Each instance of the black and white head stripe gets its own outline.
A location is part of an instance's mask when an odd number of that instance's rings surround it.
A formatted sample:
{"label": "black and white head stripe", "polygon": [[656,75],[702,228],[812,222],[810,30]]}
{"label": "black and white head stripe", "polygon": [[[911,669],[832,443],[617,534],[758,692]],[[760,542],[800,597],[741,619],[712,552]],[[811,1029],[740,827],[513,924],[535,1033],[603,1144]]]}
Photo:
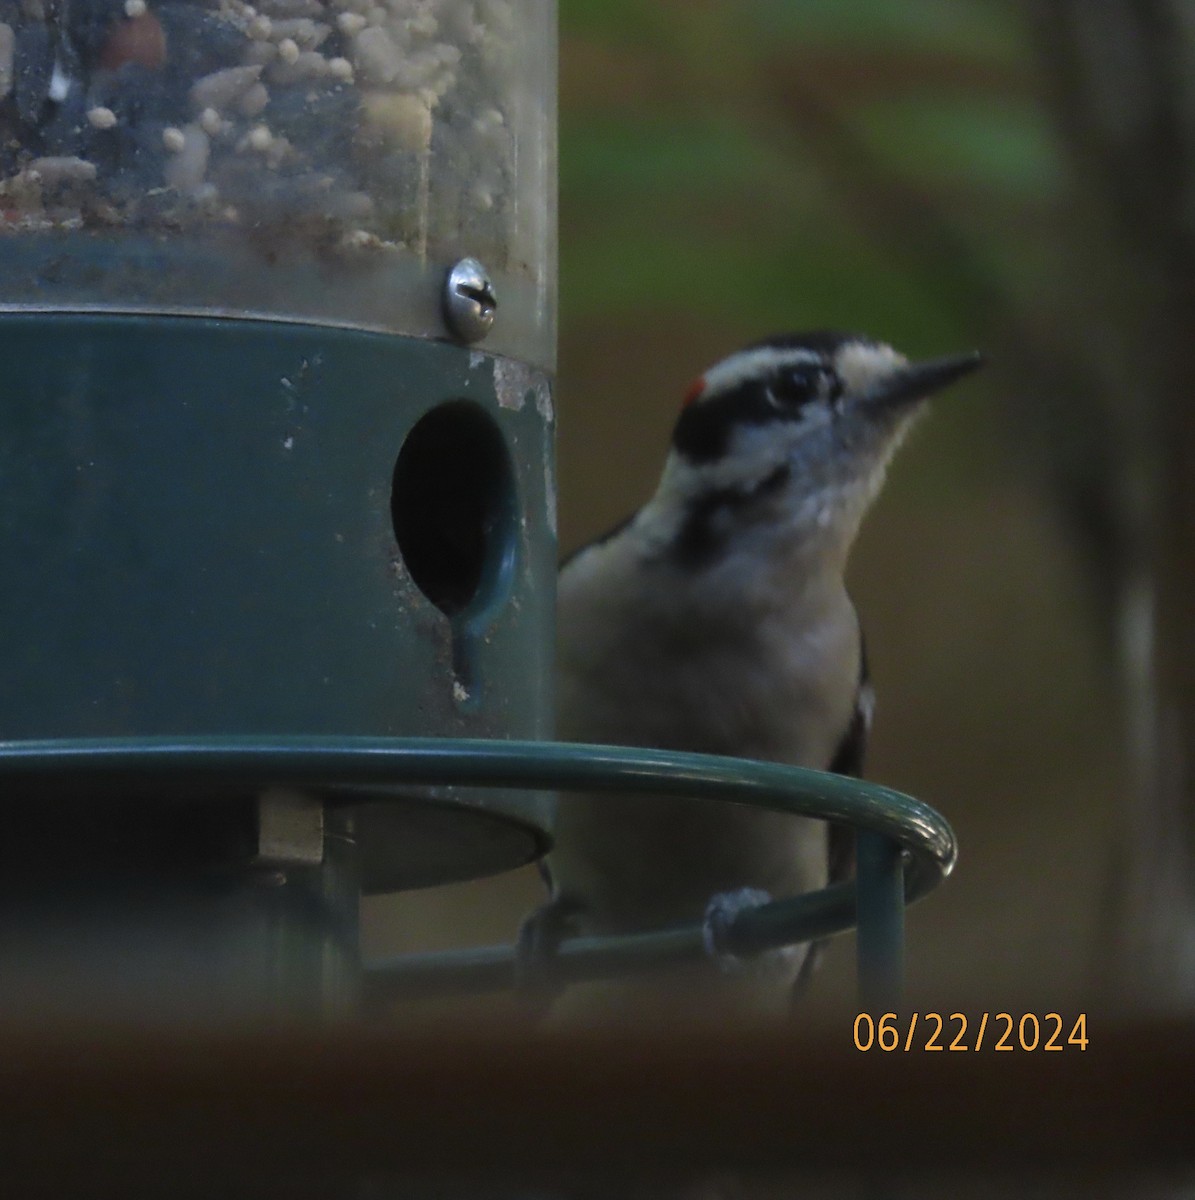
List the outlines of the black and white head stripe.
{"label": "black and white head stripe", "polygon": [[871,339],[829,331],[774,337],[745,348],[712,366],[695,384],[673,432],[673,447],[693,463],[711,462],[725,455],[734,429],[746,425],[763,425],[774,421],[799,419],[809,404],[829,404],[839,396],[842,386],[834,365],[835,356],[845,345],[875,346]]}
{"label": "black and white head stripe", "polygon": [[804,364],[832,364],[840,351],[848,345],[863,348],[878,348],[880,344],[865,336],[837,331],[824,330],[797,334],[777,335],[752,344],[722,360],[707,371],[703,377],[702,397],[710,397],[730,389],[750,378],[763,378],[782,371],[788,366]]}

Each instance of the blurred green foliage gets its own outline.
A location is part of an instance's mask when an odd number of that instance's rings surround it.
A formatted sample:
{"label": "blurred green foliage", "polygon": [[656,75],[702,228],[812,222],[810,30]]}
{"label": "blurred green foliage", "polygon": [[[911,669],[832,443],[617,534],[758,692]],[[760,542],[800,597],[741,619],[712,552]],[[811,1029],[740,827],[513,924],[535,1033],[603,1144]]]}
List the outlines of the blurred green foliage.
{"label": "blurred green foliage", "polygon": [[[746,337],[765,330],[830,325],[867,328],[915,351],[974,339],[975,310],[1007,261],[1034,259],[1034,228],[1048,237],[1044,212],[1057,202],[1064,168],[1033,86],[1031,48],[1016,6],[976,0],[870,0],[846,4],[829,0],[709,0],[688,4],[635,0],[562,0],[564,78],[561,151],[562,301],[566,321],[633,311],[657,315],[662,307],[720,320]],[[943,281],[901,242],[884,215],[893,190],[909,190],[967,243],[971,263],[985,263],[981,285],[959,305],[959,280]],[[843,176],[864,160],[867,178]]]}

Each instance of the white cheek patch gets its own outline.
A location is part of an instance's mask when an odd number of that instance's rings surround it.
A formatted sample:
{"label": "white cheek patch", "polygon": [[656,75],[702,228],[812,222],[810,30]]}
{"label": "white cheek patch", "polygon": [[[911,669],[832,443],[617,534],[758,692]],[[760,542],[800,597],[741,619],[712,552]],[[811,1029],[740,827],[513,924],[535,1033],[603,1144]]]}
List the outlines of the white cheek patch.
{"label": "white cheek patch", "polygon": [[835,359],[835,367],[847,394],[859,396],[867,394],[882,380],[888,377],[896,370],[907,365],[907,358],[886,345],[851,342],[844,345],[838,352]]}
{"label": "white cheek patch", "polygon": [[745,424],[734,431],[727,457],[737,457],[756,462],[776,458],[786,458],[794,448],[814,433],[831,425],[833,421],[833,413],[825,403],[814,402],[804,406],[796,416],[787,415],[762,424]]}

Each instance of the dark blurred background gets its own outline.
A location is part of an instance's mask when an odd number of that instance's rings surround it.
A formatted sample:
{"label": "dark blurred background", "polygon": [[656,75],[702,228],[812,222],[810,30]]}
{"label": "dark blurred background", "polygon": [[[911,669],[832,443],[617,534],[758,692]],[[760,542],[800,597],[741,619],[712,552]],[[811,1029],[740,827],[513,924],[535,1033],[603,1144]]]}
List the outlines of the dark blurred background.
{"label": "dark blurred background", "polygon": [[[679,399],[696,373],[745,341],[781,331],[831,326],[868,332],[917,357],[982,348],[989,369],[939,401],[900,457],[856,550],[851,571],[880,697],[868,775],[931,802],[955,824],[963,852],[954,878],[909,913],[909,998],[920,1008],[1036,1004],[1067,1011],[1110,998],[1170,1007],[1195,993],[1195,935],[1188,867],[1192,842],[1183,750],[1193,739],[1189,461],[1195,451],[1192,261],[1195,232],[1195,8],[1148,0],[561,0],[559,473],[562,551],[600,532],[651,494]],[[521,914],[542,897],[533,871],[367,903],[366,950],[373,954],[511,940]],[[841,938],[814,990],[814,1005],[849,1005],[854,990],[850,938]]]}

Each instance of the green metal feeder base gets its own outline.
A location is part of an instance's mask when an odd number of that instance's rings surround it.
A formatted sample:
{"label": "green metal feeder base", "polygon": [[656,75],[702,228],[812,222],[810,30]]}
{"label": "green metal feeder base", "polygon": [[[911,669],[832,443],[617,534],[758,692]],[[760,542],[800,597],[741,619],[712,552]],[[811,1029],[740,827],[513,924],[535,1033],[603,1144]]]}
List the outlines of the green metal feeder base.
{"label": "green metal feeder base", "polygon": [[[166,740],[303,736],[320,748],[347,736],[541,737],[551,725],[550,655],[556,567],[550,380],[529,365],[447,342],[271,321],[75,313],[0,314],[0,625],[6,644],[0,691],[0,744],[25,762],[57,752],[76,765],[67,791],[84,798],[92,788],[92,765],[119,758],[120,787],[145,795],[145,766]],[[390,890],[481,875],[527,862],[542,849],[546,808],[538,797],[491,790],[362,809],[365,890]],[[262,775],[241,755],[242,779],[221,778],[213,799],[259,785]],[[198,781],[172,768],[159,795],[191,794]]]}

